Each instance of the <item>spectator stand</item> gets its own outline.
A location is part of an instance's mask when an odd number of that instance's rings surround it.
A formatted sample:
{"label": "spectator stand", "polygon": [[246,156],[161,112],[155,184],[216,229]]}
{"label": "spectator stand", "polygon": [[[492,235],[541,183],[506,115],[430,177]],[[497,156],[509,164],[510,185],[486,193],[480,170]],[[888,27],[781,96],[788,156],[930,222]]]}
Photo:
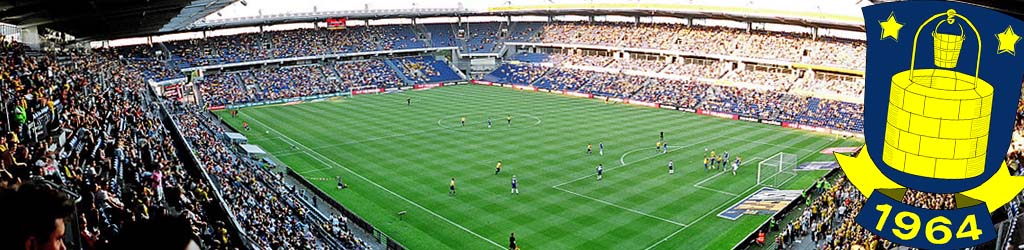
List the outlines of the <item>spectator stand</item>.
{"label": "spectator stand", "polygon": [[535,82],[548,72],[552,65],[549,63],[526,63],[515,61],[508,61],[483,77],[484,80],[494,82],[507,83],[525,86],[533,86]]}
{"label": "spectator stand", "polygon": [[[522,85],[525,81],[540,89],[578,92],[626,100],[631,100],[696,110],[700,109],[739,115],[776,122],[785,122],[818,128],[835,129],[837,133],[858,132],[864,128],[857,117],[863,117],[861,104],[814,97],[793,90],[795,82],[811,76],[803,69],[766,64],[702,58],[674,57],[662,57],[643,54],[624,54],[625,58],[614,58],[616,54],[578,49],[556,49],[558,53],[547,56],[554,66],[537,79],[516,79],[517,74],[530,74],[516,62],[508,62],[483,77],[487,81]],[[673,86],[660,86],[661,82],[674,82]],[[680,81],[689,82],[694,85],[679,85]],[[599,84],[589,84],[593,80],[603,81]],[[688,88],[687,92],[680,92],[680,87]]]}
{"label": "spectator stand", "polygon": [[161,216],[180,216],[186,218],[200,247],[214,249],[245,247],[237,237],[238,231],[229,231],[217,222],[229,217],[215,207],[222,201],[201,196],[188,187],[206,185],[195,172],[183,165],[184,156],[173,146],[170,128],[163,126],[151,92],[147,92],[141,70],[130,67],[112,51],[98,50],[94,53],[69,52],[58,54],[46,52],[28,54],[20,45],[7,43],[0,46],[6,60],[0,61],[0,77],[5,108],[17,109],[17,115],[3,120],[0,129],[5,144],[0,163],[0,183],[17,184],[20,180],[43,179],[53,183],[65,192],[73,192],[76,200],[74,215],[66,219],[73,248],[101,248],[110,246],[126,227]]}
{"label": "spectator stand", "polygon": [[[205,166],[195,154],[195,151],[186,140],[178,125],[179,123],[169,110],[166,102],[162,102],[157,105],[159,105],[162,122],[171,132],[173,142],[179,155],[183,155],[182,160],[185,166],[200,175],[206,183],[215,183],[205,169],[200,166]],[[224,196],[219,188],[212,188],[212,194],[218,202],[218,208],[228,215],[227,219],[231,226],[232,238],[237,242],[241,242],[244,249],[261,249],[260,246],[256,245],[249,237],[245,230],[239,224],[233,211],[224,202]]]}
{"label": "spectator stand", "polygon": [[[215,122],[213,116],[199,107],[186,103],[176,103],[173,114],[176,118],[177,126],[183,130],[183,136],[196,157],[206,164],[205,170],[209,172],[215,184],[213,188],[218,189],[230,205],[239,224],[254,243],[262,247],[316,249],[324,248],[333,249],[354,249],[364,245],[360,239],[351,237],[350,232],[332,231],[328,219],[324,216],[308,212],[316,210],[305,199],[304,193],[285,182],[283,173],[274,171],[256,162],[260,160],[244,156],[232,148],[233,144],[221,135],[228,130]],[[291,223],[279,224],[274,221],[290,221]],[[256,201],[266,205],[257,206]]]}
{"label": "spectator stand", "polygon": [[410,57],[405,57],[389,59],[391,63],[400,68],[402,74],[414,84],[439,83],[464,80],[465,78],[455,71],[447,61],[437,59],[433,56],[414,56]]}
{"label": "spectator stand", "polygon": [[[285,182],[281,184],[287,185],[290,192],[298,197],[298,201],[311,209],[312,215],[325,224],[329,222],[335,217],[326,214],[339,215],[343,218],[342,223],[350,222],[358,226],[363,231],[355,230],[348,230],[359,238],[366,239],[373,238],[378,241],[360,241],[371,249],[393,249],[400,250],[405,248],[395,241],[346,208],[338,201],[321,190],[304,177],[295,172],[281,161],[269,154],[250,155],[251,159],[258,159],[274,166],[274,170],[266,172],[279,176]],[[210,125],[225,131],[230,131],[223,134],[237,133],[234,128],[222,121]],[[345,249],[365,249],[358,246],[354,248],[345,244],[339,244]],[[241,148],[255,146],[248,144],[234,143]],[[215,116],[204,111],[199,111],[210,117]],[[322,202],[310,202],[315,199]],[[331,234],[325,231],[325,235]],[[347,228],[346,224],[341,226]],[[277,166],[284,166],[282,169]]]}

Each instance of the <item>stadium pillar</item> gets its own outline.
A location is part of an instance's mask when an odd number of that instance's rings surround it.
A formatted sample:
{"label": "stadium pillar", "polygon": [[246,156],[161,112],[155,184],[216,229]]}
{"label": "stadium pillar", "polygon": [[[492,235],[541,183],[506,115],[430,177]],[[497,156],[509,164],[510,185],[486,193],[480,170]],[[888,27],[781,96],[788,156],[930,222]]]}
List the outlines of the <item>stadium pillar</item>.
{"label": "stadium pillar", "polygon": [[595,21],[595,17],[593,16],[588,16],[588,21],[589,23],[593,23]]}
{"label": "stadium pillar", "polygon": [[817,40],[819,32],[819,28],[817,27],[812,27],[812,38],[813,40]]}
{"label": "stadium pillar", "polygon": [[693,24],[693,19],[692,17],[688,17],[687,20],[687,26],[692,26]]}
{"label": "stadium pillar", "polygon": [[640,22],[640,16],[634,16],[634,27],[638,27]]}
{"label": "stadium pillar", "polygon": [[[996,247],[993,249],[1004,249],[1003,243],[1004,241],[999,239],[1003,239],[1004,232],[1003,231],[1004,227],[1000,226],[997,226],[998,230],[996,240],[995,239]],[[1009,224],[1007,223],[1000,223],[1003,224]],[[1011,227],[1015,225],[1010,225]]]}
{"label": "stadium pillar", "polygon": [[[2,110],[4,113],[4,121],[10,121],[9,116],[10,113],[8,109],[8,105],[4,101],[0,101],[0,106],[2,106]],[[5,89],[9,88],[8,87],[6,82],[2,79],[0,79],[0,85]],[[10,122],[5,122],[7,132],[8,131],[12,131],[11,129]],[[4,100],[3,92],[1,90],[0,93],[0,100]]]}
{"label": "stadium pillar", "polygon": [[747,22],[747,26],[746,24],[747,28],[746,29],[747,33],[750,33],[752,30],[752,22]]}

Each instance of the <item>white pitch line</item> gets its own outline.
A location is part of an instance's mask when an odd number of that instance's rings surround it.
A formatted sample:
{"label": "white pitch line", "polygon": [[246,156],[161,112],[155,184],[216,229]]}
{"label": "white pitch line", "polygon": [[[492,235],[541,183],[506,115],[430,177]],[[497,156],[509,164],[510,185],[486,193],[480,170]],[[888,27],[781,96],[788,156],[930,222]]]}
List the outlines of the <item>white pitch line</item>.
{"label": "white pitch line", "polygon": [[[806,148],[794,146],[792,145],[782,145],[778,144],[761,142],[757,141],[746,141],[747,143],[751,143],[765,145],[780,147],[781,148],[794,149],[798,151],[809,152],[817,152],[815,151],[806,149]],[[732,138],[730,139],[734,139],[736,138]],[[738,139],[736,140],[740,140],[742,139]]]}
{"label": "white pitch line", "polygon": [[[712,176],[706,178],[692,185],[692,186],[697,188],[720,193],[733,196],[740,196],[737,194],[717,189],[702,186],[702,184],[708,181],[725,173],[726,173],[726,171],[722,171]],[[749,161],[751,162],[756,161],[764,158],[758,157],[752,157]]]}
{"label": "white pitch line", "polygon": [[352,174],[357,177],[391,194],[421,209],[434,216],[467,232],[496,246],[500,249],[504,249],[506,248],[495,242],[472,231],[465,227],[446,218],[399,194],[371,180],[332,160],[302,144],[286,136],[275,129],[266,125],[253,117],[243,114],[251,119],[255,122],[279,135],[283,138],[293,142],[299,146],[305,148],[318,156],[313,158],[326,165],[332,165],[319,158],[325,159],[328,161]]}
{"label": "white pitch line", "polygon": [[[650,150],[650,148],[648,147],[643,147],[645,148],[640,148],[628,151],[621,156],[620,157],[620,164],[623,165],[627,165],[624,161],[624,157],[635,152],[643,150]],[[670,152],[674,151],[680,148],[685,147],[683,146],[668,146],[666,147],[671,147],[675,148],[675,149],[668,151]],[[640,161],[648,159],[664,153],[662,153],[658,152],[656,155],[641,159]],[[659,151],[661,150],[655,149]]]}
{"label": "white pitch line", "polygon": [[[728,200],[717,207],[708,211],[708,212],[698,218],[669,235],[648,247],[643,250],[649,250],[666,241],[677,234],[686,229],[690,226],[695,224],[707,217],[709,215],[717,211],[723,207],[728,205],[732,205],[732,201],[742,196],[737,196]],[[812,153],[805,156],[797,160],[798,163],[811,156],[816,155]],[[756,184],[746,190],[740,193],[742,194],[748,192],[753,189],[760,186]],[[836,141],[831,141],[820,147],[818,151],[825,148],[829,145]],[[792,177],[781,183],[784,184],[793,178]]]}
{"label": "white pitch line", "polygon": [[735,197],[740,195],[733,193],[721,190],[711,188],[702,186],[700,184],[712,179],[725,173],[726,172],[720,172],[716,174],[703,180],[702,181],[692,185],[694,187],[705,190],[719,193],[729,195]]}
{"label": "white pitch line", "polygon": [[[760,142],[756,141],[748,141],[750,140],[736,138],[732,136],[729,136],[724,138],[737,141],[743,141],[747,143],[766,145],[779,147],[781,148],[794,149],[798,151],[811,152],[816,152],[812,150],[808,150],[804,148],[790,145],[790,146],[777,144]],[[620,163],[624,165],[626,164],[624,161],[624,157],[629,154],[639,151],[647,149],[648,148],[638,148],[640,149],[635,149],[627,152],[620,156]],[[785,131],[785,133],[790,134],[795,133],[799,131],[794,130],[792,131]],[[668,146],[671,147],[680,147],[678,146]]]}
{"label": "white pitch line", "polygon": [[558,187],[552,187],[554,188],[578,196],[585,198],[605,204],[611,206],[618,208],[637,214],[651,218],[659,220],[679,226],[688,226],[682,223],[660,217],[630,208],[625,207],[606,201],[589,196],[581,194],[565,189]]}
{"label": "white pitch line", "polygon": [[[330,166],[326,166],[326,167],[319,168],[317,169],[304,171],[302,172],[298,172],[298,174],[302,175],[310,173],[322,171],[331,169],[334,167]],[[305,154],[311,157],[315,157],[314,158],[316,157],[314,156],[308,152],[298,152],[304,154]]]}

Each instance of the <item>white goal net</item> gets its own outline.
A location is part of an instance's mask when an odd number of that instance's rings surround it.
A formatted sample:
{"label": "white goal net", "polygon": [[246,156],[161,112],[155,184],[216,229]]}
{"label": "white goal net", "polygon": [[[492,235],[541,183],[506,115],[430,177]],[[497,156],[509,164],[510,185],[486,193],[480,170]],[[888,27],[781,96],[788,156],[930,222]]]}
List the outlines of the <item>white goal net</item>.
{"label": "white goal net", "polygon": [[773,187],[778,187],[797,175],[795,169],[797,162],[797,155],[781,152],[758,163],[757,184]]}

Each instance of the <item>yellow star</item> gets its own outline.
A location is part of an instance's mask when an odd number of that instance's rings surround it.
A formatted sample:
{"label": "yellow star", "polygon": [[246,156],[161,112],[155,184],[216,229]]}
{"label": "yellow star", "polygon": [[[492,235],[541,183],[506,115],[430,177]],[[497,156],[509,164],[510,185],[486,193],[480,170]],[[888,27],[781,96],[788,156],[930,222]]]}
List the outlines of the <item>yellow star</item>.
{"label": "yellow star", "polygon": [[894,16],[894,13],[891,12],[887,20],[883,21],[878,21],[883,30],[880,40],[890,36],[894,41],[898,41],[899,30],[903,27],[903,24],[898,22],[897,21]]}
{"label": "yellow star", "polygon": [[997,54],[1008,53],[1015,56],[1015,44],[1022,38],[1016,34],[1015,34],[1011,26],[1008,26],[1006,30],[1002,33],[996,34],[997,39],[999,43],[997,50]]}

